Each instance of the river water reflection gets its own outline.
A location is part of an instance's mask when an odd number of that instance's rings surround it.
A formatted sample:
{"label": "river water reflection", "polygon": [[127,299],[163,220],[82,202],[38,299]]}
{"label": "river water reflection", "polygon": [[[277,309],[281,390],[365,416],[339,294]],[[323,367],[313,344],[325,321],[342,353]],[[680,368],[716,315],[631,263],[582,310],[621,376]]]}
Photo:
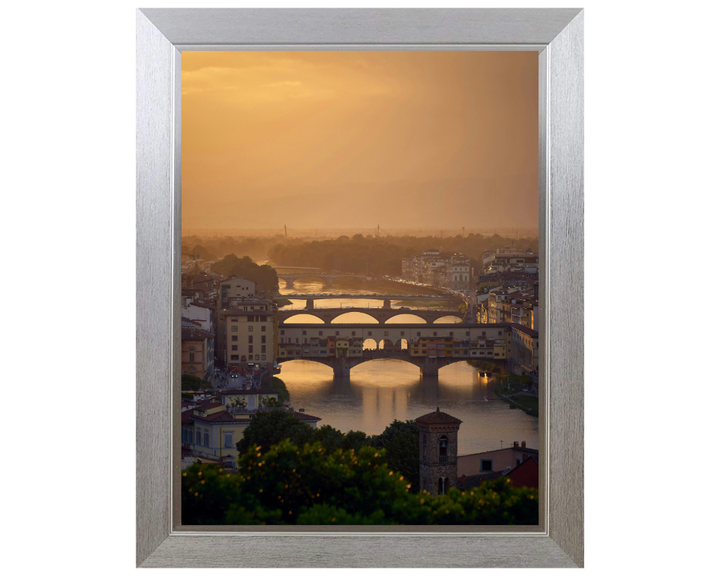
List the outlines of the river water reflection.
{"label": "river water reflection", "polygon": [[[280,376],[287,386],[293,407],[322,418],[320,425],[328,424],[342,431],[361,430],[369,434],[378,434],[395,419],[404,420],[414,419],[439,408],[462,420],[459,437],[459,454],[468,454],[500,448],[500,441],[506,447],[514,441],[526,441],[528,447],[538,448],[538,419],[512,408],[493,394],[495,380],[481,377],[476,369],[464,362],[452,364],[441,369],[436,379],[421,379],[418,367],[399,360],[383,359],[364,363],[352,369],[350,378],[334,381],[332,368],[311,361],[299,360],[283,363]],[[292,294],[331,292],[319,282],[296,280],[293,290],[281,289],[281,293],[292,300],[295,308],[304,307],[304,301],[292,299]],[[382,286],[341,287],[333,290],[344,294],[377,293],[379,287],[383,293],[398,292],[397,288]],[[351,322],[377,322],[359,313],[353,312],[336,319],[336,323]],[[344,299],[343,306],[382,307],[382,301]],[[338,300],[315,300],[315,308],[339,307]],[[301,322],[310,321],[306,315],[294,317]],[[456,318],[450,317],[442,322],[457,322]]]}

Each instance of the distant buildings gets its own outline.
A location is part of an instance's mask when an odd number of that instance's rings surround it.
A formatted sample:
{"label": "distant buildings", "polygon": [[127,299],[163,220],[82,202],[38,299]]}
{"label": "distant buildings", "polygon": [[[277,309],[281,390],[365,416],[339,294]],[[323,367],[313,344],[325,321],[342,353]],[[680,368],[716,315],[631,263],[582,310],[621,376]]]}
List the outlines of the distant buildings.
{"label": "distant buildings", "polygon": [[538,325],[538,301],[534,291],[522,291],[516,288],[497,288],[490,291],[487,296],[481,295],[478,299],[477,321],[484,324],[505,323],[519,324],[537,331]]}
{"label": "distant buildings", "polygon": [[[271,365],[276,357],[277,328],[276,307],[274,301],[261,298],[254,281],[234,276],[226,279],[214,274],[196,275],[184,274],[182,278],[183,373],[193,374],[207,379],[216,366],[241,368],[250,363]],[[205,361],[200,362],[201,353]]]}
{"label": "distant buildings", "polygon": [[252,281],[242,278],[233,276],[219,284],[219,303],[221,307],[228,308],[232,307],[232,303],[248,299],[254,299],[256,296],[256,283]]}
{"label": "distant buildings", "polygon": [[493,250],[486,250],[483,254],[483,273],[500,272],[524,272],[533,274],[537,274],[538,270],[538,255],[533,253],[522,252],[509,247]]}
{"label": "distant buildings", "polygon": [[470,259],[461,254],[444,255],[435,249],[430,249],[419,255],[402,259],[402,275],[405,280],[440,287],[456,290],[464,290],[472,288],[473,282],[473,272],[470,266]]}

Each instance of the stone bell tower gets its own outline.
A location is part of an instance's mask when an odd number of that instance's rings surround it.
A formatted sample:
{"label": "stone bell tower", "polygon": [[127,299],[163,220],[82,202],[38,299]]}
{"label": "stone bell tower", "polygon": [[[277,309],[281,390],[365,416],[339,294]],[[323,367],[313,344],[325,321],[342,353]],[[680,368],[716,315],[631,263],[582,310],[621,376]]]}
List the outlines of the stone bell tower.
{"label": "stone bell tower", "polygon": [[457,465],[458,433],[461,420],[438,410],[415,419],[419,429],[419,457],[420,489],[435,495],[446,494],[449,488],[455,487],[457,482]]}

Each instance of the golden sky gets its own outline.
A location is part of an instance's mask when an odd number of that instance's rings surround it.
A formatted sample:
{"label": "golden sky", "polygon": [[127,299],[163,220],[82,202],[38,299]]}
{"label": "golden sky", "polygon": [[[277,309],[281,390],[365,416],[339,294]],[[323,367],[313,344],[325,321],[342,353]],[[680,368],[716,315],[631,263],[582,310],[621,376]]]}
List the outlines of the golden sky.
{"label": "golden sky", "polygon": [[[183,229],[214,228],[281,228],[284,223],[295,229],[340,226],[401,228],[406,227],[536,227],[538,222],[538,52],[378,51],[262,51],[182,52],[182,179]],[[279,207],[286,214],[270,214]]]}

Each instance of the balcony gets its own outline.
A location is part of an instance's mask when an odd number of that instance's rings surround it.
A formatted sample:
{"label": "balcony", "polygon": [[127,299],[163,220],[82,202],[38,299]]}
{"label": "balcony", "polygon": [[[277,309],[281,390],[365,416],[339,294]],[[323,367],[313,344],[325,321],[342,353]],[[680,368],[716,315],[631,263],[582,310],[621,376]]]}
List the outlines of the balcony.
{"label": "balcony", "polygon": [[447,464],[448,462],[448,458],[450,458],[446,455],[440,455],[439,458],[439,463],[442,464]]}

